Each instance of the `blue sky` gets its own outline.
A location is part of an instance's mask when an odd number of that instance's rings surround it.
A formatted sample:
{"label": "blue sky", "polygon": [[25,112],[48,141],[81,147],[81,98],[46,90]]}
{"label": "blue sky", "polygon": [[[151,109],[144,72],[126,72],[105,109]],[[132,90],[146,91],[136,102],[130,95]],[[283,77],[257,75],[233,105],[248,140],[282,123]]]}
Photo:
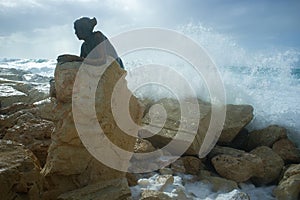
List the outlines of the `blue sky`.
{"label": "blue sky", "polygon": [[231,36],[243,48],[255,49],[276,48],[300,48],[300,1],[296,0],[277,1],[255,0],[251,1],[225,0],[212,0],[208,1],[196,0],[74,0],[0,0],[0,58],[55,58],[59,55],[64,53],[79,54],[81,41],[78,41],[74,34],[73,25],[74,20],[82,16],[96,17],[98,20],[97,30],[103,31],[108,37],[133,28],[154,26],[157,27],[173,28],[190,23],[196,24],[200,23],[207,27],[211,28],[218,33]]}

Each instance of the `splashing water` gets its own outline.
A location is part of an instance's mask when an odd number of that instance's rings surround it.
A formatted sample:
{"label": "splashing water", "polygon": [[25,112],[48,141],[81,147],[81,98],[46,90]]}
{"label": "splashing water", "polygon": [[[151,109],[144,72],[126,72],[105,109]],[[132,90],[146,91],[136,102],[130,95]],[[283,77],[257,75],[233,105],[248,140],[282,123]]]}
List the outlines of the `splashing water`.
{"label": "splashing water", "polygon": [[[262,128],[272,124],[276,124],[286,127],[289,133],[289,137],[295,141],[299,147],[300,145],[300,64],[299,60],[300,56],[300,51],[293,49],[283,50],[273,49],[252,51],[248,51],[238,45],[233,38],[216,32],[201,25],[189,24],[177,28],[177,31],[181,32],[191,38],[206,50],[218,68],[225,86],[227,103],[236,104],[249,104],[253,106],[255,118],[248,127],[250,130]],[[130,71],[139,66],[152,63],[158,63],[170,66],[185,76],[188,81],[194,86],[198,96],[205,100],[209,100],[209,94],[201,76],[196,76],[192,68],[188,63],[174,55],[164,52],[146,50],[127,55],[124,58],[130,78]],[[174,94],[164,88],[160,88],[157,86],[148,86],[135,91],[135,94],[140,97],[150,97],[155,99],[165,97],[174,97]],[[172,77],[166,77],[165,74],[161,74],[162,78],[173,81]],[[129,79],[128,83],[130,89],[132,84]]]}

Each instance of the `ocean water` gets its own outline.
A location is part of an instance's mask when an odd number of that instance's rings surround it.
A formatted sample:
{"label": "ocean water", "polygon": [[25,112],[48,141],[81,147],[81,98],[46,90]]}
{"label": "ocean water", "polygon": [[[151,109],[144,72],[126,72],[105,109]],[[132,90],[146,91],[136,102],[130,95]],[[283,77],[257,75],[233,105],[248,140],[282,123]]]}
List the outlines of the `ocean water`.
{"label": "ocean water", "polygon": [[[277,124],[288,128],[289,137],[300,147],[300,51],[295,49],[283,49],[275,48],[260,50],[253,50],[249,51],[245,47],[241,47],[232,36],[219,33],[210,28],[205,27],[200,24],[195,24],[191,23],[176,28],[176,31],[184,34],[194,40],[206,51],[217,67],[223,82],[226,94],[226,99],[227,103],[236,104],[251,104],[254,108],[254,119],[247,128],[251,130],[265,127],[271,124]],[[157,64],[169,66],[182,74],[191,85],[193,85],[198,96],[203,99],[209,101],[209,94],[206,85],[201,76],[197,76],[190,65],[183,59],[169,53],[157,50],[140,50],[127,55],[122,56],[123,61],[128,72],[127,78],[129,90],[135,88],[138,77],[142,78],[149,75],[141,74],[137,76],[134,72],[137,67],[149,64]],[[0,68],[13,68],[25,71],[24,80],[39,82],[37,75],[52,78],[57,59],[32,59],[2,58],[0,61]],[[149,97],[156,99],[164,97],[172,97],[177,98],[175,94],[163,87],[155,85],[145,85],[134,91],[136,95],[142,98]],[[165,81],[174,82],[174,78],[163,74],[155,74]],[[176,85],[180,89],[181,85]]]}

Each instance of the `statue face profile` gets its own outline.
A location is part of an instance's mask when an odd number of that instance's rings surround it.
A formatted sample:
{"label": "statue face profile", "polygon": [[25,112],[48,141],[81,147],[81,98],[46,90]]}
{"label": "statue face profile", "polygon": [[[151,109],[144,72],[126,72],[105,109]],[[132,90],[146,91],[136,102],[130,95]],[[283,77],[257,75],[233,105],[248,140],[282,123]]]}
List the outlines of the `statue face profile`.
{"label": "statue face profile", "polygon": [[87,29],[84,28],[84,27],[76,25],[74,25],[75,33],[79,40],[84,40],[86,39],[88,35],[87,33]]}
{"label": "statue face profile", "polygon": [[74,25],[75,33],[77,36],[79,40],[85,40],[90,36],[92,35],[94,26],[97,24],[97,20],[95,18],[91,19],[86,17],[82,17],[74,22]]}

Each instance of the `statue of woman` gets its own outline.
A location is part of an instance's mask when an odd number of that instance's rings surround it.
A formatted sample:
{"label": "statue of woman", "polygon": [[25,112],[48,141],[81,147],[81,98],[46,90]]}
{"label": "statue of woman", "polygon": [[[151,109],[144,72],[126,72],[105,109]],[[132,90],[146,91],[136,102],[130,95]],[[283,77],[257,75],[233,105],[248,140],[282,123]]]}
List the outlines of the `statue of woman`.
{"label": "statue of woman", "polygon": [[82,43],[81,49],[80,58],[72,56],[68,56],[64,55],[65,56],[58,57],[58,61],[66,62],[70,60],[75,61],[83,61],[87,64],[96,65],[101,65],[106,63],[106,56],[108,55],[114,58],[119,63],[120,67],[124,69],[122,61],[118,56],[116,51],[108,39],[102,32],[98,31],[92,31],[97,23],[96,17],[91,19],[87,17],[83,17],[76,20],[74,23],[75,34],[76,34],[79,40],[84,40],[83,45]]}

